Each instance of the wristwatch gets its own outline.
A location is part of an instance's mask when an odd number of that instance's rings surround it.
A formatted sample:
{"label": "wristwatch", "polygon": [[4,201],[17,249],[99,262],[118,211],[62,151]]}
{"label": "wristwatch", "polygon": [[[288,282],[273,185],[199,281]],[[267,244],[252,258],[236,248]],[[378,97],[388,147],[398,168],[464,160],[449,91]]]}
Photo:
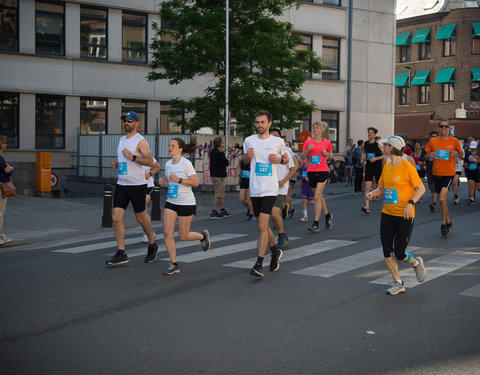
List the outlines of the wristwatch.
{"label": "wristwatch", "polygon": [[183,178],[180,178],[178,182],[178,184],[182,184],[183,180]]}
{"label": "wristwatch", "polygon": [[409,200],[408,203],[412,205],[412,206],[416,204],[415,203],[413,200]]}
{"label": "wristwatch", "polygon": [[133,154],[132,161],[134,161],[138,158],[136,157],[138,156],[134,155]]}

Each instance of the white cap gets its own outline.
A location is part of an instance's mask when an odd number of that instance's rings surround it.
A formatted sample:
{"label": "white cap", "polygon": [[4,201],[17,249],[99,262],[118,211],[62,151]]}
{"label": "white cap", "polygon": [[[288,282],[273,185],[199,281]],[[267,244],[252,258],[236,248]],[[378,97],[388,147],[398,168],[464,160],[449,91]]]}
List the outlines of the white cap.
{"label": "white cap", "polygon": [[476,148],[477,146],[477,142],[475,141],[471,141],[469,147],[470,148]]}
{"label": "white cap", "polygon": [[401,150],[406,146],[405,142],[403,138],[399,136],[394,135],[384,139],[380,140],[381,143],[387,143],[399,150]]}

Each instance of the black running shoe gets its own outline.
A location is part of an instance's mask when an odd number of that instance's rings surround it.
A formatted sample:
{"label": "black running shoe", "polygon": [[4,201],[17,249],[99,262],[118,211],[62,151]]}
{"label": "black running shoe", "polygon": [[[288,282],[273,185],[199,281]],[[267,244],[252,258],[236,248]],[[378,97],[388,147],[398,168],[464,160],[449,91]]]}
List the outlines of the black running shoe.
{"label": "black running shoe", "polygon": [[269,268],[270,272],[275,272],[279,269],[280,261],[283,255],[283,251],[279,249],[278,248],[278,252],[274,255],[273,253],[271,256],[271,260]]}
{"label": "black running shoe", "polygon": [[250,275],[252,275],[260,278],[264,277],[263,270],[262,266],[255,264],[253,268],[250,271]]}
{"label": "black running shoe", "polygon": [[435,204],[431,203],[429,207],[431,212],[435,212],[436,207]]}
{"label": "black running shoe", "polygon": [[325,215],[325,221],[326,219],[325,226],[326,230],[328,230],[332,229],[333,224],[332,222],[333,216],[330,212]]}
{"label": "black running shoe", "polygon": [[209,236],[209,231],[205,229],[202,233],[203,236],[204,234],[205,239],[200,241],[201,242],[202,250],[205,251],[209,250],[211,244]]}
{"label": "black running shoe", "polygon": [[441,232],[442,238],[447,238],[449,236],[450,232],[448,227],[447,226],[447,225],[442,224],[441,227]]}
{"label": "black running shoe", "polygon": [[155,262],[157,258],[158,248],[159,248],[157,244],[155,242],[153,247],[148,247],[147,255],[144,260],[146,264],[147,263],[151,263]]}
{"label": "black running shoe", "polygon": [[130,261],[129,260],[127,256],[126,253],[121,254],[118,250],[111,259],[106,261],[106,264],[109,265],[117,266],[118,265],[126,264]]}

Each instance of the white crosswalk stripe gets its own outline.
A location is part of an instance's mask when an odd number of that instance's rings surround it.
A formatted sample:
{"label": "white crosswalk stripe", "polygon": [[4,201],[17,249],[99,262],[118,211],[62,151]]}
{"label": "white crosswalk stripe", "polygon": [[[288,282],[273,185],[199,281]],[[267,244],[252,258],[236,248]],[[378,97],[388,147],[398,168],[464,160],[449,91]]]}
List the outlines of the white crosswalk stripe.
{"label": "white crosswalk stripe", "polygon": [[479,284],[475,286],[469,289],[468,289],[461,293],[460,294],[464,296],[475,297],[480,297],[480,284]]}
{"label": "white crosswalk stripe", "polygon": [[[329,277],[354,270],[383,260],[383,255],[382,246],[374,249],[342,258],[329,262],[313,266],[292,272],[292,273],[320,277]],[[409,251],[414,251],[420,249],[419,247],[409,247]]]}
{"label": "white crosswalk stripe", "polygon": [[[180,262],[190,263],[201,260],[204,260],[217,257],[236,253],[248,250],[256,249],[257,244],[257,240],[253,241],[249,241],[230,245],[217,248],[213,246],[207,253],[193,253],[177,256],[177,261]],[[289,237],[289,241],[293,241],[299,239],[299,237]],[[162,260],[169,260],[169,258],[166,258]]]}
{"label": "white crosswalk stripe", "polygon": [[[300,247],[285,251],[281,261],[282,263],[313,255],[337,248],[346,246],[351,245],[357,242],[352,241],[339,240],[326,240],[320,242]],[[242,268],[251,268],[254,263],[256,262],[256,258],[249,258],[251,259],[242,260],[223,265],[223,266]]]}
{"label": "white crosswalk stripe", "polygon": [[[427,271],[427,279],[421,284],[424,284],[446,274],[450,273],[480,260],[480,253],[461,251],[457,251],[425,262],[425,267]],[[415,274],[412,269],[401,270],[400,275],[405,284],[408,288],[412,288],[420,284],[416,279]],[[376,284],[387,285],[392,284],[392,279],[390,275],[380,278],[369,282]]]}

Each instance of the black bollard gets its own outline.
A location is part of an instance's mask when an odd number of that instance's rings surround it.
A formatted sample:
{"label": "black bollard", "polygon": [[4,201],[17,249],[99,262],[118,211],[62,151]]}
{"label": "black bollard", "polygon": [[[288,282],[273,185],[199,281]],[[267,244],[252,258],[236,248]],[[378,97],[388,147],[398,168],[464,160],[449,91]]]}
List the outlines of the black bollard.
{"label": "black bollard", "polygon": [[160,186],[158,185],[158,181],[155,181],[155,185],[153,194],[152,195],[152,201],[151,218],[152,222],[154,220],[158,221],[161,220],[160,198]]}
{"label": "black bollard", "polygon": [[113,189],[112,185],[108,184],[107,183],[104,187],[104,209],[102,219],[102,227],[107,227],[111,228],[112,226],[112,209]]}

